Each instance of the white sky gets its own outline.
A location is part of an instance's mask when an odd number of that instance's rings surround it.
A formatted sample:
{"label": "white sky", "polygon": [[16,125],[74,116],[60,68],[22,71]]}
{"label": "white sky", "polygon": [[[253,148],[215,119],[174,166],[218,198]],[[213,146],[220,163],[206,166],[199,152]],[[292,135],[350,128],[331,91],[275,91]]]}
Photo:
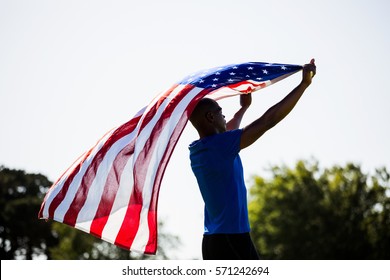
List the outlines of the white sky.
{"label": "white sky", "polygon": [[[227,1],[196,0],[190,1],[29,1],[0,0],[0,163],[8,167],[24,169],[28,172],[40,172],[55,180],[83,152],[91,147],[106,131],[128,120],[157,94],[188,74],[201,69],[238,62],[257,61],[298,64],[307,63],[312,57],[316,58],[318,70],[315,80],[292,113],[256,143],[241,153],[248,185],[252,174],[268,176],[267,168],[271,165],[287,164],[291,166],[299,159],[316,158],[323,168],[352,161],[361,165],[366,172],[371,172],[377,167],[390,167],[389,129],[390,113],[390,95],[388,83],[390,59],[389,2],[384,0],[273,1],[253,0]],[[203,229],[203,203],[189,165],[187,145],[198,136],[192,126],[188,125],[170,161],[160,191],[159,216],[166,224],[164,230],[179,236],[183,244],[170,255],[180,259],[201,258],[201,241]],[[258,117],[300,82],[300,73],[255,94],[251,107],[243,121],[244,125]],[[238,97],[220,102],[228,118],[238,107]]]}

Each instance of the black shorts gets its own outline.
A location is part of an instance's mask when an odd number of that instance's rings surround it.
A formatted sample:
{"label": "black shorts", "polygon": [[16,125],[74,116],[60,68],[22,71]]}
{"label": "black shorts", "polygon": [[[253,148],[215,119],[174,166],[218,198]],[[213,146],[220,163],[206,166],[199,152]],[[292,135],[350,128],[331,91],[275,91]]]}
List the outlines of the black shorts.
{"label": "black shorts", "polygon": [[202,253],[204,261],[205,260],[258,260],[259,256],[254,245],[252,241],[249,233],[243,233],[241,234],[218,234],[204,235],[202,245]]}

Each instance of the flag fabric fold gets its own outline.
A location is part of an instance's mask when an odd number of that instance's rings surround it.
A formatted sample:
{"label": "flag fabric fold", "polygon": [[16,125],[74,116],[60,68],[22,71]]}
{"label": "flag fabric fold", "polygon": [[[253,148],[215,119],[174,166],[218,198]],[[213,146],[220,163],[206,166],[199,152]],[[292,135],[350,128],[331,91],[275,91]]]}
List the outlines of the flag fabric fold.
{"label": "flag fabric fold", "polygon": [[291,75],[302,69],[300,65],[274,64],[257,62],[241,63],[205,70],[188,76],[154,98],[150,104],[139,111],[131,120],[108,132],[88,151],[75,161],[50,188],[43,201],[38,217],[44,219],[51,219],[82,230],[104,240],[126,249],[147,254],[155,254],[157,250],[157,207],[160,185],[168,162],[192,111],[200,99],[206,96],[216,100],[235,95],[250,93],[270,85]]}

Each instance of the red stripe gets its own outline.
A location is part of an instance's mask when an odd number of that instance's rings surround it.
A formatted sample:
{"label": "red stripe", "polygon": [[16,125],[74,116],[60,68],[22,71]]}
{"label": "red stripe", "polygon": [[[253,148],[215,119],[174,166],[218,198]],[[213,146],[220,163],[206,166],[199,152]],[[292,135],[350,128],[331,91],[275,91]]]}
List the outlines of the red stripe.
{"label": "red stripe", "polygon": [[77,216],[84,205],[87,198],[88,192],[91,185],[96,175],[97,171],[107,152],[112,146],[116,142],[125,136],[131,133],[135,128],[140,118],[140,116],[132,119],[126,123],[116,129],[113,133],[107,140],[101,148],[97,153],[88,167],[85,173],[79,186],[75,196],[67,212],[64,217],[64,223],[65,223],[71,226],[74,226],[77,220]]}
{"label": "red stripe", "polygon": [[[54,182],[45,196],[42,204],[38,214],[38,218],[43,218],[43,214],[44,210],[47,200],[51,194],[51,193],[53,190],[59,183],[62,179],[66,181],[67,179],[67,174],[73,172],[76,167],[76,163],[78,162],[78,165],[86,159],[84,158],[87,158],[89,154],[92,149],[86,153],[82,154],[79,158],[77,158],[71,166]],[[48,215],[49,217],[47,218],[53,218],[53,216]],[[107,132],[103,137],[108,133],[109,132]],[[61,199],[60,203],[62,201]],[[51,204],[53,202],[52,200]],[[73,166],[73,170],[72,168]]]}
{"label": "red stripe", "polygon": [[159,108],[164,101],[178,85],[175,84],[160,96],[158,100],[149,108],[147,108],[147,112],[145,112],[144,117],[141,124],[139,131],[139,133],[143,130],[146,125],[152,120]]}
{"label": "red stripe", "polygon": [[66,179],[61,189],[57,194],[50,204],[49,207],[48,212],[48,216],[53,219],[54,219],[54,215],[55,211],[65,197],[68,191],[70,185],[74,178],[78,173],[81,168],[81,167],[84,162],[88,157],[92,151],[94,147],[88,151],[78,165],[74,167],[74,168]]}
{"label": "red stripe", "polygon": [[149,237],[148,241],[145,247],[144,252],[146,254],[155,254],[157,250],[157,238],[158,234],[157,225],[157,212],[155,211],[149,211],[148,214]]}
{"label": "red stripe", "polygon": [[[142,193],[142,189],[137,188],[138,184],[135,183],[136,178],[138,174],[134,168],[133,172],[134,176],[134,183],[133,189],[123,223],[119,231],[115,241],[115,244],[124,248],[130,249],[135,237],[139,227],[140,215],[142,208],[143,202]],[[178,85],[173,85],[171,88],[162,94],[152,107],[148,108],[148,111],[144,115],[138,134],[141,133],[142,129],[152,120],[156,113],[158,109],[164,101],[172,92]],[[145,169],[142,173],[145,179],[146,173]]]}
{"label": "red stripe", "polygon": [[157,249],[157,234],[158,230],[157,221],[157,213],[158,200],[161,183],[162,177],[165,172],[167,164],[175,147],[177,143],[178,138],[184,129],[186,122],[187,124],[188,119],[182,116],[171,137],[169,144],[168,144],[163,157],[159,165],[153,187],[151,199],[148,214],[149,238],[145,248],[145,254],[155,254]]}
{"label": "red stripe", "polygon": [[255,89],[262,88],[266,87],[266,83],[264,82],[260,84],[256,84],[251,82],[247,80],[233,84],[228,85],[227,87],[232,88],[230,89],[236,90],[236,86],[237,87],[244,85],[248,85],[248,88],[245,90],[239,90],[240,92],[247,93],[251,92]]}
{"label": "red stripe", "polygon": [[196,105],[203,97],[211,92],[211,89],[204,89],[195,97],[191,101],[183,113],[183,114],[175,128],[172,134],[166,149],[159,165],[156,175],[154,183],[154,188],[158,187],[158,189],[154,189],[151,203],[150,207],[150,211],[156,211],[157,207],[157,203],[159,191],[159,187],[163,177],[167,165],[169,161],[175,147],[187,123],[189,117]]}
{"label": "red stripe", "polygon": [[[150,162],[152,156],[155,149],[159,144],[158,140],[163,129],[170,119],[172,114],[176,107],[182,100],[194,87],[193,85],[186,85],[182,90],[175,95],[166,107],[161,115],[159,119],[154,126],[149,137],[145,143],[144,147],[139,154],[134,166],[134,187],[136,191],[140,191],[141,198],[142,200],[142,191],[144,183],[146,179],[147,171],[143,172]],[[169,141],[167,145],[170,145],[171,141]]]}
{"label": "red stripe", "polygon": [[149,233],[150,231],[149,239],[147,244],[145,248],[145,253],[150,254],[155,254],[157,249],[157,243],[156,245],[158,228],[157,227],[157,214],[158,200],[161,183],[164,174],[168,163],[175,147],[188,121],[188,118],[198,102],[206,95],[212,90],[206,89],[202,91],[190,102],[179,121],[172,134],[169,144],[166,149],[159,166],[157,172],[155,180],[153,187],[153,191],[150,205],[148,215]]}
{"label": "red stripe", "polygon": [[129,159],[134,153],[134,141],[133,141],[128,145],[119,153],[115,159],[112,167],[108,175],[104,188],[102,195],[102,198],[99,204],[98,209],[90,227],[90,232],[101,239],[102,232],[107,222],[113,206],[118,190],[120,184],[120,180],[123,170],[127,163]]}
{"label": "red stripe", "polygon": [[[130,250],[131,245],[138,230],[139,224],[140,214],[142,206],[142,204],[138,204],[132,203],[132,198],[130,198],[130,202],[127,209],[125,217],[121,226],[121,227],[120,231],[119,231],[114,244],[123,248]],[[138,215],[134,215],[134,213],[138,213]],[[125,229],[127,230],[122,230]]]}
{"label": "red stripe", "polygon": [[[61,189],[57,194],[55,198],[52,201],[49,206],[48,213],[49,218],[50,218],[54,219],[54,215],[55,211],[59,205],[63,200],[65,197],[70,185],[77,174],[81,168],[84,162],[89,156],[93,150],[99,143],[100,141],[106,137],[106,136],[110,131],[106,133],[105,133],[103,137],[101,137],[94,147],[93,147],[87,152],[74,162],[71,166],[71,167],[80,159],[78,165],[73,168],[74,169],[70,171],[68,178],[66,178],[64,183]],[[68,168],[63,174],[52,186],[51,188],[55,188],[56,186],[61,180],[68,172]],[[46,198],[45,197],[45,201],[44,204],[46,202]]]}
{"label": "red stripe", "polygon": [[[139,154],[135,163],[133,171],[134,177],[134,185],[128,209],[125,216],[125,220],[130,219],[131,223],[123,222],[116,239],[116,244],[120,244],[126,248],[130,248],[133,242],[139,226],[140,216],[140,212],[132,212],[131,209],[136,209],[140,211],[143,204],[142,192],[147,173],[147,167],[149,164],[152,156],[152,152],[158,144],[157,140],[165,124],[166,124],[175,108],[189,91],[193,89],[194,85],[188,85],[175,95],[164,110],[160,118],[156,123],[152,130],[150,136],[145,143],[143,150]],[[158,108],[162,104],[168,95],[164,94],[156,103],[159,103]],[[135,204],[141,206],[138,208],[131,207]],[[174,88],[172,87],[169,91],[171,92]],[[132,228],[136,227],[136,231]],[[129,238],[130,234],[132,238]]]}

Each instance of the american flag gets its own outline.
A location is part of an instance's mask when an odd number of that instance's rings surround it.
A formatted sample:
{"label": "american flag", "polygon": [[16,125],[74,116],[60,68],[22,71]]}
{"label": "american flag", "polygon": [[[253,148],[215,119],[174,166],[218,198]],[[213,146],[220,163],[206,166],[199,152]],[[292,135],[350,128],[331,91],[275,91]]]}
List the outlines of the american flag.
{"label": "american flag", "polygon": [[38,215],[41,219],[51,219],[84,231],[104,240],[126,249],[147,254],[155,254],[157,249],[157,207],[160,185],[168,162],[192,111],[199,100],[206,96],[216,100],[230,96],[249,93],[265,87],[282,79],[302,69],[300,65],[275,64],[254,62],[239,64],[233,64],[201,71],[188,76],[154,98],[150,104],[139,111],[131,120],[108,132],[89,150],[73,163],[51,187],[45,197]]}

